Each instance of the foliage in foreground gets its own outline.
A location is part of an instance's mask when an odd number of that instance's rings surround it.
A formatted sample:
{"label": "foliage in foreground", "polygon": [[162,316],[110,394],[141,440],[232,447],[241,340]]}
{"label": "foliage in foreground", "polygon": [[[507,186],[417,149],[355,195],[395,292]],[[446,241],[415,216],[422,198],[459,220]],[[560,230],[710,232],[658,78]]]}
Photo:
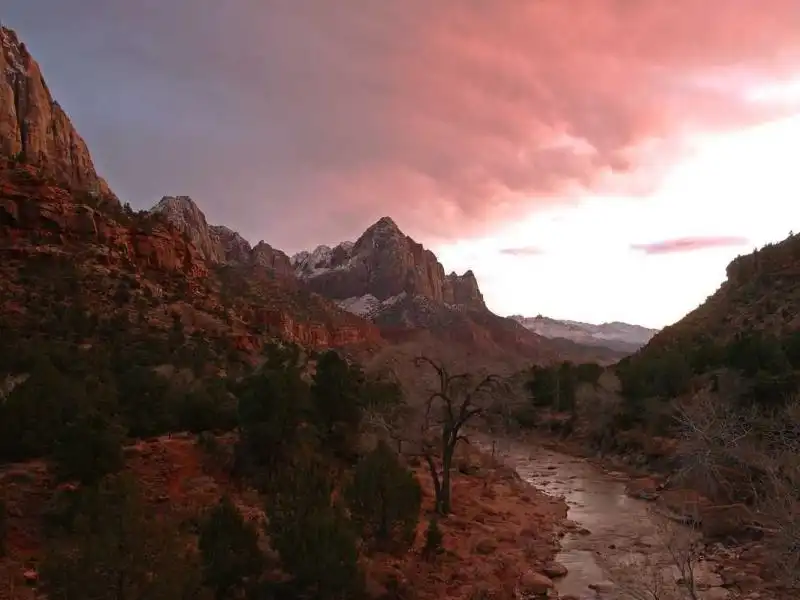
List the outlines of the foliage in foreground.
{"label": "foliage in foreground", "polygon": [[127,476],[115,475],[104,479],[97,487],[82,489],[72,525],[72,535],[57,538],[48,549],[41,570],[42,587],[49,597],[67,600],[82,600],[86,598],[125,600],[170,600],[178,598],[202,597],[198,566],[177,535],[174,526],[148,513],[134,483]]}
{"label": "foliage in foreground", "polygon": [[294,585],[298,591],[326,598],[351,598],[363,592],[363,578],[358,565],[357,536],[341,505],[333,499],[334,487],[329,467],[317,459],[311,458],[299,462],[281,473],[267,507],[269,518],[268,531],[273,547],[279,552],[284,569],[292,575]]}
{"label": "foliage in foreground", "polygon": [[359,462],[355,470],[352,480],[346,489],[345,495],[353,520],[360,530],[364,539],[369,541],[376,548],[393,548],[406,549],[412,545],[414,541],[421,503],[421,488],[414,474],[399,463],[396,456],[386,443],[381,441],[376,448]]}
{"label": "foliage in foreground", "polygon": [[214,593],[216,600],[223,600],[239,597],[253,589],[265,565],[264,557],[259,546],[257,530],[250,524],[246,522],[229,497],[225,496],[209,512],[202,526],[199,541],[199,548],[202,560],[203,581]]}

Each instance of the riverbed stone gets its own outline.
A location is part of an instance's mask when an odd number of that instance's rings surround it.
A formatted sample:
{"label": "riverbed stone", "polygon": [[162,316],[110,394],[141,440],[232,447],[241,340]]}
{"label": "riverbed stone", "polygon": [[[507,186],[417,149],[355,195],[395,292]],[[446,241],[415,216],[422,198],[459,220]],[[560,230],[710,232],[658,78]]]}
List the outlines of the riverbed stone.
{"label": "riverbed stone", "polygon": [[601,594],[605,593],[609,593],[613,590],[615,586],[613,582],[609,581],[603,581],[595,583],[588,585],[589,589]]}
{"label": "riverbed stone", "polygon": [[727,600],[730,595],[729,591],[721,587],[712,587],[705,591],[701,591],[699,595],[701,600]]}
{"label": "riverbed stone", "polygon": [[549,563],[543,568],[543,572],[547,577],[555,579],[556,578],[561,578],[567,575],[568,571],[567,567],[560,563],[554,561]]}
{"label": "riverbed stone", "polygon": [[626,487],[625,491],[627,495],[634,498],[652,501],[657,499],[659,495],[658,484],[653,478],[648,477],[644,477],[629,482]]}
{"label": "riverbed stone", "polygon": [[552,580],[544,574],[532,571],[527,571],[520,577],[520,592],[524,595],[543,596],[547,596],[550,590],[554,588],[554,584]]}

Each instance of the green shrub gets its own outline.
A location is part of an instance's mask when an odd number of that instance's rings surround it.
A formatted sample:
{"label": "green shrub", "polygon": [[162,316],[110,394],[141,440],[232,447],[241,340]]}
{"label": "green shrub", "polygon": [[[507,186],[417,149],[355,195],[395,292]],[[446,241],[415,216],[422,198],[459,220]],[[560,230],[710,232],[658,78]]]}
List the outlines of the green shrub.
{"label": "green shrub", "polygon": [[193,597],[201,593],[199,568],[170,524],[149,514],[133,481],[128,477],[116,475],[105,479],[95,487],[85,489],[75,498],[73,531],[50,542],[40,570],[43,591],[48,597],[69,600],[95,599],[100,600],[134,599],[141,600],[168,600]]}
{"label": "green shrub", "polygon": [[381,441],[376,448],[359,462],[355,470],[352,480],[344,492],[353,520],[360,530],[364,539],[380,548],[395,546],[399,549],[411,547],[414,540],[421,502],[421,488],[413,472],[399,464],[396,456],[385,443]]}
{"label": "green shrub", "polygon": [[295,465],[281,474],[267,509],[269,534],[272,545],[279,553],[284,570],[292,576],[294,586],[298,592],[309,593],[318,598],[350,598],[363,592],[363,577],[358,565],[357,537],[351,524],[340,507],[333,504],[331,499],[333,490],[332,482],[325,466],[317,461],[309,460]]}
{"label": "green shrub", "polygon": [[240,512],[228,497],[224,497],[209,513],[201,526],[199,545],[202,561],[204,583],[214,590],[216,600],[221,600],[237,597],[254,585],[263,567],[264,558],[258,544],[258,534],[254,527],[245,521]]}
{"label": "green shrub", "polygon": [[123,448],[124,430],[108,417],[98,412],[94,411],[76,416],[74,421],[66,425],[57,439],[52,456],[58,476],[63,480],[77,480],[84,484],[92,484],[107,475],[118,471],[124,466]]}

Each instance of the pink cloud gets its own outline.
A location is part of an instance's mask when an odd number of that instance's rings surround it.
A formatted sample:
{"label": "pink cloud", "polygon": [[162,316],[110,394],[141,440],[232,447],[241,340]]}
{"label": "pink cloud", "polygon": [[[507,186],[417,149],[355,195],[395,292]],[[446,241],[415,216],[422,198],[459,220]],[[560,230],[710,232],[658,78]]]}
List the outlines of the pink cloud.
{"label": "pink cloud", "polygon": [[[206,208],[210,218],[290,250],[351,237],[380,216],[390,214],[422,240],[450,240],[481,234],[542,206],[574,201],[588,190],[643,192],[657,186],[659,172],[681,153],[682,133],[734,130],[786,114],[793,106],[752,101],[747,90],[798,74],[800,64],[800,1],[788,0],[576,0],[477,2],[416,0],[363,2],[346,10],[329,0],[233,4],[209,0],[186,2],[78,0],[66,4],[33,0],[10,10],[12,20],[29,10],[36,24],[58,38],[58,55],[74,56],[74,71],[93,74],[78,86],[71,111],[86,105],[89,142],[112,183],[152,200],[165,193],[190,193]],[[81,37],[62,33],[80,27]]]}
{"label": "pink cloud", "polygon": [[500,250],[501,254],[517,257],[524,257],[537,256],[545,253],[542,249],[535,246],[522,246],[524,247],[509,248],[505,248]]}
{"label": "pink cloud", "polygon": [[711,236],[705,237],[702,236],[698,237],[688,237],[672,239],[648,243],[636,244],[631,245],[631,249],[650,255],[693,252],[714,248],[743,246],[750,242],[747,238],[736,236]]}

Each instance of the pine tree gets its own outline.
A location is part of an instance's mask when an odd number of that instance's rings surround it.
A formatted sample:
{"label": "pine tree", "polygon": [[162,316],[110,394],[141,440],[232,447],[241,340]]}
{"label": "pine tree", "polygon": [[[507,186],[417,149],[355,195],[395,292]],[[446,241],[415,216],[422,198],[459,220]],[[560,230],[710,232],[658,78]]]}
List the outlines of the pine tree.
{"label": "pine tree", "polygon": [[332,502],[333,484],[326,467],[317,459],[306,459],[283,471],[275,492],[267,506],[268,532],[272,545],[279,553],[284,570],[293,577],[293,584],[298,592],[309,593],[320,599],[342,599],[357,596],[363,589],[363,577],[358,565],[357,538],[352,527],[341,508]]}
{"label": "pine tree", "polygon": [[202,558],[204,583],[214,590],[216,600],[223,600],[236,597],[254,584],[264,565],[264,557],[258,545],[258,534],[254,527],[245,521],[240,512],[227,495],[210,511],[202,526],[200,534],[199,546]]}
{"label": "pine tree", "polygon": [[421,488],[414,474],[399,464],[395,455],[385,443],[381,441],[376,448],[358,463],[351,482],[346,489],[345,494],[354,522],[358,525],[364,538],[380,549],[394,544],[400,549],[406,549],[413,543],[421,504]]}

